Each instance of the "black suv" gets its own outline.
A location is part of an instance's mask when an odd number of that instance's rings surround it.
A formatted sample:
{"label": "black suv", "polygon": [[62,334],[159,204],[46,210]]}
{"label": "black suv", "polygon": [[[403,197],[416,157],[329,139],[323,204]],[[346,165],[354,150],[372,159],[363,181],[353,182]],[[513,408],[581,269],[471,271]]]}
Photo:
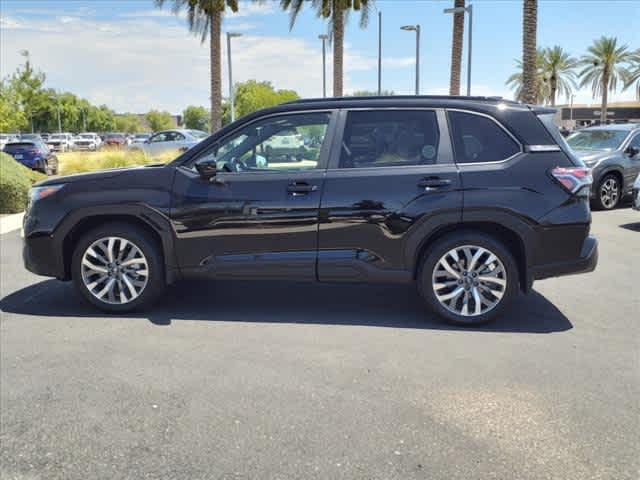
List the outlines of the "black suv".
{"label": "black suv", "polygon": [[[573,156],[552,121],[553,110],[493,98],[475,97],[410,97],[304,100],[253,113],[224,128],[166,165],[114,170],[53,179],[36,185],[24,222],[24,263],[31,272],[73,281],[84,297],[95,306],[110,312],[124,312],[150,304],[172,281],[196,275],[220,279],[279,279],[330,282],[387,282],[416,284],[427,305],[447,320],[464,324],[485,322],[501,314],[520,291],[529,292],[535,279],[594,270],[597,262],[597,240],[590,235],[589,170]],[[267,146],[282,143],[295,133],[306,147],[296,163],[271,155]]]}

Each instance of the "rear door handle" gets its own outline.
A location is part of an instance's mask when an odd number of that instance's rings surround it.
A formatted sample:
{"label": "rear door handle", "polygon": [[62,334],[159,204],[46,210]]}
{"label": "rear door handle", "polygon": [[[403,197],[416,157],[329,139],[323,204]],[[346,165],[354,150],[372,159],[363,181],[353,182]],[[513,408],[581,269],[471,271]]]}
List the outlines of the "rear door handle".
{"label": "rear door handle", "polygon": [[312,185],[306,182],[296,182],[294,181],[289,184],[286,190],[294,196],[306,195],[317,190],[317,185]]}
{"label": "rear door handle", "polygon": [[451,186],[451,181],[452,180],[438,177],[426,177],[418,182],[418,187],[424,188],[426,192],[434,190],[441,189]]}

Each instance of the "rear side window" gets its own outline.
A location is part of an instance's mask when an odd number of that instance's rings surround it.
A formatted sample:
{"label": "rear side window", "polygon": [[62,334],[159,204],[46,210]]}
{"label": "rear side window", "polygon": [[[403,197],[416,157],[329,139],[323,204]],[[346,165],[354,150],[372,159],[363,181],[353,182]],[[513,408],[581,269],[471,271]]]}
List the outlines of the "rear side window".
{"label": "rear side window", "polygon": [[435,111],[383,111],[353,111],[348,113],[340,159],[340,168],[386,167],[436,164],[437,160],[439,140],[439,131]]}
{"label": "rear side window", "polygon": [[492,162],[504,160],[520,152],[520,147],[496,122],[484,116],[464,112],[450,111],[448,113],[452,139],[457,163],[473,163]]}

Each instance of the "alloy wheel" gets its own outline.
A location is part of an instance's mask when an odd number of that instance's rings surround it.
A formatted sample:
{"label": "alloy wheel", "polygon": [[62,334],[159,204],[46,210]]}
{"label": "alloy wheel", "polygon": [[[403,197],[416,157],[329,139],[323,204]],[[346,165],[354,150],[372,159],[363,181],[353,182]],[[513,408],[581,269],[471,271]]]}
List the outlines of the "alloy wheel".
{"label": "alloy wheel", "polygon": [[140,296],[147,285],[149,278],[149,269],[147,260],[141,249],[131,241],[120,237],[106,237],[95,241],[84,252],[81,263],[81,271],[83,283],[89,292],[100,301],[110,304],[124,304],[132,302]]}
{"label": "alloy wheel", "polygon": [[445,253],[435,265],[432,276],[432,286],[435,296],[440,304],[452,313],[466,317],[478,316],[489,312],[499,304],[505,294],[507,287],[507,274],[503,263],[494,253],[483,247],[471,245],[464,245],[452,249]]}
{"label": "alloy wheel", "polygon": [[618,181],[612,177],[607,177],[600,187],[600,194],[601,202],[604,207],[608,209],[612,208],[618,203],[619,195],[619,188]]}

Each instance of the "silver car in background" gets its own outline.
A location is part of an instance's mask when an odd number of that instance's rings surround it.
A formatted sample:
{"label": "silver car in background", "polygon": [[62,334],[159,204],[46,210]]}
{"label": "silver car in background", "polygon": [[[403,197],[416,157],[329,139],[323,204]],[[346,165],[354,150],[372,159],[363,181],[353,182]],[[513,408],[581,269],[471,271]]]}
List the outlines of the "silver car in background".
{"label": "silver car in background", "polygon": [[162,131],[155,133],[143,143],[136,143],[130,146],[130,150],[141,150],[147,155],[153,157],[159,156],[167,152],[178,151],[182,152],[187,150],[207,138],[209,134],[203,131],[187,129],[175,129]]}
{"label": "silver car in background", "polygon": [[637,210],[640,210],[640,174],[639,174],[634,183],[633,188],[633,200],[632,207]]}
{"label": "silver car in background", "polygon": [[573,133],[566,138],[567,142],[576,155],[592,170],[593,184],[591,195],[592,204],[596,209],[607,210],[614,209],[625,196],[631,194],[632,186],[635,179],[640,173],[640,124],[614,124],[586,128]]}

